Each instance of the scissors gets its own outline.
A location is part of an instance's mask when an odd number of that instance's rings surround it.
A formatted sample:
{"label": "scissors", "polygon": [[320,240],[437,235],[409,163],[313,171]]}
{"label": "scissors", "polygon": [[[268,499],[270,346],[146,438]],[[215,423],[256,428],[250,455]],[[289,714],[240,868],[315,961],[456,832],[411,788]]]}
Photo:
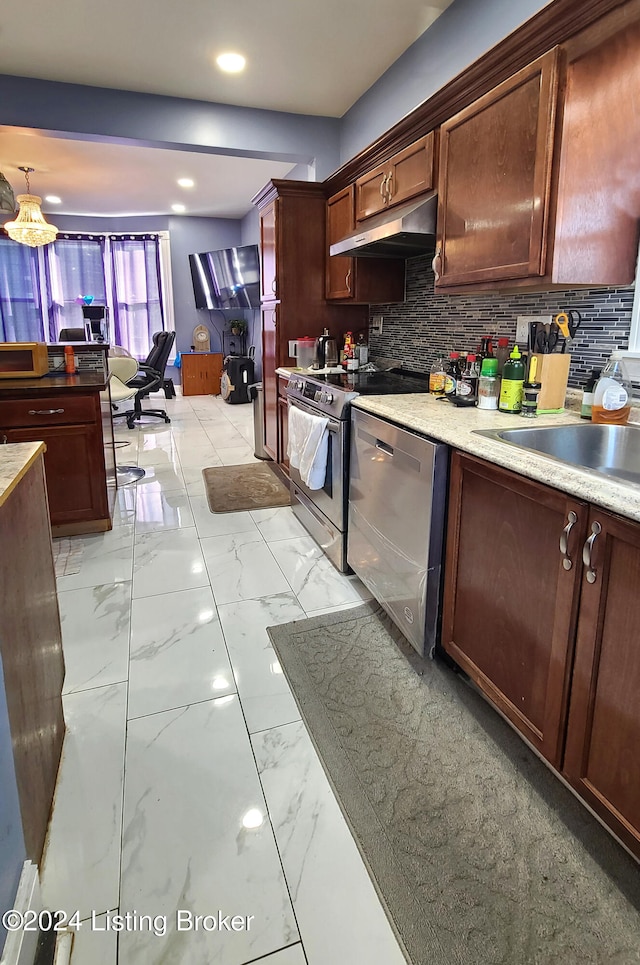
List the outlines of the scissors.
{"label": "scissors", "polygon": [[569,312],[562,312],[555,316],[555,322],[564,338],[562,350],[565,352],[566,344],[572,340],[580,327],[582,322],[582,318],[580,312],[576,310],[569,310]]}

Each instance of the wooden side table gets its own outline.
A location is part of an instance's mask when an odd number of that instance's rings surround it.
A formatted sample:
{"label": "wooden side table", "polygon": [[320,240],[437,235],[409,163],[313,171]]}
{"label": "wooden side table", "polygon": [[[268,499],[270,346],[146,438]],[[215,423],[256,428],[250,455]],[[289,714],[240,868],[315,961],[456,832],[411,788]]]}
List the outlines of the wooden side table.
{"label": "wooden side table", "polygon": [[181,370],[182,392],[183,396],[202,395],[208,394],[219,395],[223,361],[222,353],[198,352],[181,354]]}

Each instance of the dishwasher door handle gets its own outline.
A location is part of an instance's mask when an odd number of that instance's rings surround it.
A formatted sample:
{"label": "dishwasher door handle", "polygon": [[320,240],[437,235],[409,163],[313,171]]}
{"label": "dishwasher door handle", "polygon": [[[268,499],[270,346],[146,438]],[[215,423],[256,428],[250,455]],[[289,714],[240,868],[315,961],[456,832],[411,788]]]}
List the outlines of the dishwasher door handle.
{"label": "dishwasher door handle", "polygon": [[380,440],[376,440],[375,448],[383,452],[388,455],[393,456],[394,454],[394,448]]}

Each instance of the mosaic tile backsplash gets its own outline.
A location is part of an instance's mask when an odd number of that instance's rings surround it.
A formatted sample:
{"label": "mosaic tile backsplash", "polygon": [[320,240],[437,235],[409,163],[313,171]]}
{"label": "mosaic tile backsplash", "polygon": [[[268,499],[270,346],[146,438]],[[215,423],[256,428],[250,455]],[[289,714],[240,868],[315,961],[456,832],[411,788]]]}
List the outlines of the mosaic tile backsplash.
{"label": "mosaic tile backsplash", "polygon": [[612,351],[628,347],[634,291],[634,285],[623,288],[569,289],[531,293],[491,293],[455,295],[434,294],[434,278],[429,255],[407,260],[407,297],[405,302],[371,306],[370,315],[383,315],[383,333],[370,333],[370,353],[373,358],[383,358],[419,372],[427,372],[437,355],[454,350],[474,352],[483,336],[508,337],[514,345],[517,315],[556,314],[562,310],[577,309],[582,314],[582,327],[568,349],[572,356],[569,385],[581,388],[594,367],[603,367]]}

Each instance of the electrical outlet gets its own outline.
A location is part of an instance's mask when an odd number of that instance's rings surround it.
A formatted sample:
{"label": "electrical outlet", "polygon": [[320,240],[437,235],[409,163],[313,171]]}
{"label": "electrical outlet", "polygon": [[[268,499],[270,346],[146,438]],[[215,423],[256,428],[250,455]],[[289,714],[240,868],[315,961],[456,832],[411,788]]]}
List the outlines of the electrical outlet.
{"label": "electrical outlet", "polygon": [[373,315],[371,321],[371,331],[380,334],[383,330],[383,315]]}
{"label": "electrical outlet", "polygon": [[553,315],[521,315],[517,316],[516,331],[516,335],[515,340],[517,344],[527,344],[529,335],[529,324],[536,323],[544,325],[552,323]]}

